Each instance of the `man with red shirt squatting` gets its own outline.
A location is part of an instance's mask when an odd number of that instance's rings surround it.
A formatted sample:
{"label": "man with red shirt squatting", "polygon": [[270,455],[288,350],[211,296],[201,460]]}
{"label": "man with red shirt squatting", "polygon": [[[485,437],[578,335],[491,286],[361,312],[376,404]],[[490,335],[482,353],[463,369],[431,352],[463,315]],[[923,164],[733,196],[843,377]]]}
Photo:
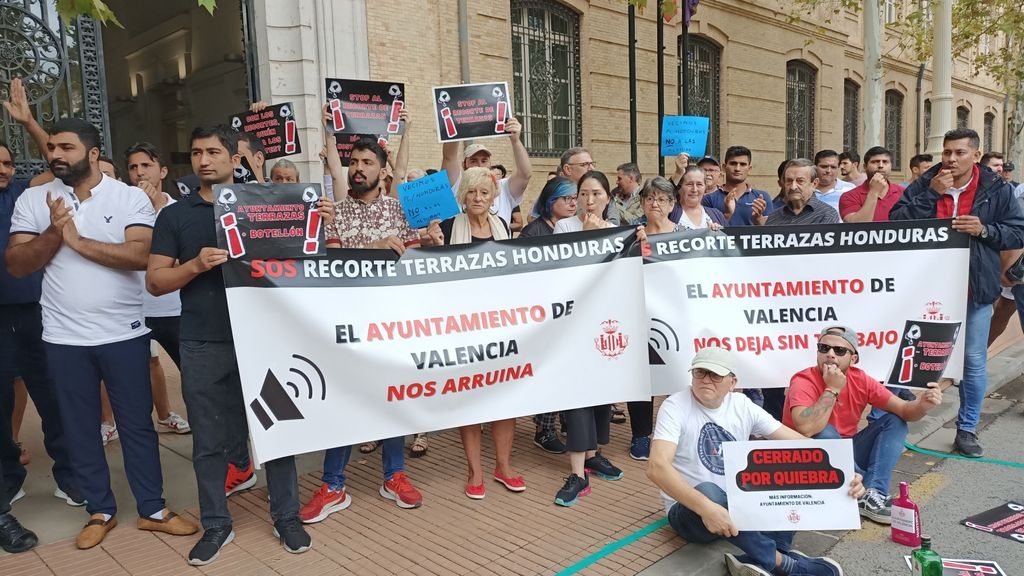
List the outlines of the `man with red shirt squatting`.
{"label": "man with red shirt squatting", "polygon": [[954,448],[966,457],[982,457],[983,451],[976,434],[982,402],[987,391],[987,341],[992,313],[992,304],[1000,297],[1002,269],[1000,263],[1000,251],[1024,247],[1024,215],[1014,197],[1011,185],[990,169],[977,164],[981,156],[979,135],[971,129],[955,129],[944,134],[942,161],[909,185],[890,213],[890,220],[909,220],[935,218],[953,218],[952,229],[970,235],[970,266],[968,276],[968,302],[964,329],[965,350],[963,379],[959,388],[961,404],[957,419],[957,431]]}
{"label": "man with red shirt squatting", "polygon": [[[816,365],[798,372],[791,379],[783,414],[783,423],[806,436],[821,439],[853,438],[855,468],[863,474],[866,493],[859,501],[860,515],[883,524],[891,524],[891,502],[888,497],[888,489],[893,470],[903,450],[903,443],[907,433],[907,422],[919,420],[942,401],[942,392],[937,383],[929,383],[927,390],[914,401],[908,402],[893,394],[878,381],[853,365],[858,361],[857,334],[848,327],[834,326],[822,330],[817,346]],[[857,431],[860,418],[867,404],[886,411],[861,431]]]}
{"label": "man with red shirt squatting", "polygon": [[871,148],[865,153],[863,162],[867,179],[860,185],[844,193],[841,197],[839,203],[840,216],[844,222],[875,222],[888,221],[891,208],[898,202],[903,192],[903,187],[890,181],[889,177],[892,167],[892,154],[888,149],[877,146]]}

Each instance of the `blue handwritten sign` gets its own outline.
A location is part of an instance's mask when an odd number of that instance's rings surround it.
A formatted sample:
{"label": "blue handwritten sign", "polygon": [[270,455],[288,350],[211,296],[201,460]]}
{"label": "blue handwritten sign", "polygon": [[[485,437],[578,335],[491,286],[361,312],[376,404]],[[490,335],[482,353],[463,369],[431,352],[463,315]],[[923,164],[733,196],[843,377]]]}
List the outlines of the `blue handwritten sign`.
{"label": "blue handwritten sign", "polygon": [[411,182],[398,184],[398,193],[400,202],[410,226],[415,229],[426,227],[430,221],[437,219],[444,220],[460,213],[460,209],[450,186],[446,170],[442,170],[434,174],[422,177]]}
{"label": "blue handwritten sign", "polygon": [[686,153],[692,158],[699,159],[705,155],[709,129],[709,119],[705,117],[681,116],[664,116],[662,126],[662,137],[660,147],[662,156],[675,156],[681,153]]}

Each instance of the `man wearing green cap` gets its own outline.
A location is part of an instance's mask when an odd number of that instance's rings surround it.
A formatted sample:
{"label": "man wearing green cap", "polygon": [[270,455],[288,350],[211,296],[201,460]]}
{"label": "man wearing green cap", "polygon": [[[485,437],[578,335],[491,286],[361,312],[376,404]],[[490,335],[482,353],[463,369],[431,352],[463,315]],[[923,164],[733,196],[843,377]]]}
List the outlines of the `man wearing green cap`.
{"label": "man wearing green cap", "polygon": [[[930,383],[928,389],[915,400],[908,402],[895,395],[879,381],[853,365],[859,360],[857,349],[857,333],[843,325],[824,328],[818,340],[816,365],[803,370],[792,376],[783,414],[783,422],[805,436],[822,439],[853,438],[855,468],[863,474],[867,493],[859,502],[860,514],[881,524],[891,524],[891,501],[888,496],[892,473],[901,454],[907,433],[907,422],[919,420],[942,401],[942,391],[937,383]],[[857,430],[860,419],[868,403],[884,412],[861,431]]]}
{"label": "man wearing green cap", "polygon": [[[743,394],[733,392],[738,382],[733,354],[721,348],[704,348],[697,352],[691,364],[692,383],[664,401],[659,410],[647,473],[648,477],[659,487],[671,527],[688,542],[707,543],[724,537],[745,552],[741,555],[725,554],[725,560],[731,575],[774,575],[843,576],[842,568],[833,559],[808,557],[790,549],[794,532],[772,532],[738,531],[730,518],[725,490],[722,442],[744,440],[753,435],[775,440],[804,440],[804,436],[778,422]],[[851,497],[858,498],[864,494],[860,475],[855,473],[849,492]]]}

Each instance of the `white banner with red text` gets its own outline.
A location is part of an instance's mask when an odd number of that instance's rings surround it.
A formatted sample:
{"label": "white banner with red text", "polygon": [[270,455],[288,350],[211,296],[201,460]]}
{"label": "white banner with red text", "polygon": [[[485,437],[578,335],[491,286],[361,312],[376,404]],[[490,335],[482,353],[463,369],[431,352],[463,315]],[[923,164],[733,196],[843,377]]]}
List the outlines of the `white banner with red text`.
{"label": "white banner with red text", "polygon": [[631,228],[624,228],[540,238],[410,250],[400,258],[385,250],[329,250],[326,258],[278,260],[233,260],[223,265],[232,329],[256,461],[385,438],[606,403],[648,399],[651,394],[646,346],[648,333],[641,258],[626,255],[635,233]]}
{"label": "white banner with red text", "polygon": [[[958,332],[965,321],[970,238],[951,229],[949,220],[918,221],[810,226],[750,227],[727,228],[720,232],[690,231],[650,236],[649,254],[645,248],[646,303],[651,324],[649,347],[653,394],[671,394],[690,381],[689,366],[695,351],[708,346],[721,346],[735,353],[739,388],[787,387],[793,374],[816,363],[816,343],[823,327],[845,325],[859,333],[858,366],[882,382],[895,375],[894,384],[915,387],[921,374],[962,377],[964,337]],[[953,324],[950,330],[934,331],[934,324]],[[933,342],[923,340],[940,331],[944,335]]]}

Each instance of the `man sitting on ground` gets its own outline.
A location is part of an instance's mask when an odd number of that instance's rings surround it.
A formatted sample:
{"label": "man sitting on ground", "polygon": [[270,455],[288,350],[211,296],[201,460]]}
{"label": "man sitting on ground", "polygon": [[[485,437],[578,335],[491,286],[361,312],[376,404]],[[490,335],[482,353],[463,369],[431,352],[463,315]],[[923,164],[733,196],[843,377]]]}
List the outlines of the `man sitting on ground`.
{"label": "man sitting on ground", "polygon": [[[887,496],[893,470],[903,450],[903,443],[907,433],[907,422],[917,421],[942,402],[942,392],[937,383],[929,383],[927,390],[914,401],[908,402],[893,394],[878,381],[853,365],[858,361],[857,334],[847,327],[836,326],[823,329],[818,341],[816,365],[803,370],[792,376],[784,410],[784,423],[804,435],[820,439],[852,438],[855,464],[858,471],[863,471],[867,493],[859,502],[861,515],[882,524],[891,524],[891,501]],[[885,411],[861,431],[857,430],[861,416],[868,404]]]}
{"label": "man sitting on ground", "polygon": [[[726,554],[725,559],[731,575],[768,576],[772,574],[842,576],[842,569],[834,560],[827,558],[810,558],[791,549],[793,532],[772,532],[738,531],[730,518],[725,490],[724,462],[721,448],[723,442],[745,439],[755,435],[775,440],[800,440],[805,438],[795,431],[781,424],[742,394],[733,392],[738,382],[733,354],[721,348],[704,348],[695,355],[691,364],[692,384],[664,401],[659,410],[647,475],[661,490],[670,525],[686,541],[696,543],[709,543],[724,537],[744,551],[743,555]],[[849,490],[850,496],[856,498],[865,494],[860,475],[855,474]]]}

